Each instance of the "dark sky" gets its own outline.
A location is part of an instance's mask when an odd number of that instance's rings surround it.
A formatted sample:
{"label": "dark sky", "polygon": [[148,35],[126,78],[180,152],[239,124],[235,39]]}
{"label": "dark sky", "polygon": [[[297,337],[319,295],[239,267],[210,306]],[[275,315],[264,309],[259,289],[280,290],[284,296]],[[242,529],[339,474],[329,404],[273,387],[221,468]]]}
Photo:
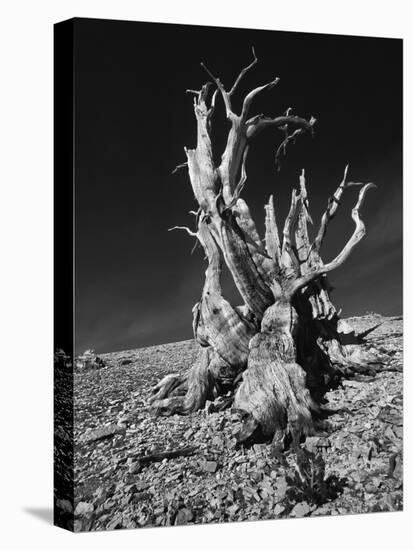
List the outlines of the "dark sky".
{"label": "dark sky", "polygon": [[[245,92],[278,76],[282,79],[276,88],[258,97],[251,113],[276,116],[292,106],[296,115],[317,117],[315,137],[303,136],[290,148],[279,173],[274,168],[274,156],[281,134],[275,130],[266,130],[254,142],[247,161],[248,180],[243,193],[262,232],[264,221],[263,204],[273,192],[280,226],[285,218],[292,186],[297,184],[301,167],[306,169],[311,211],[316,228],[327,200],[339,184],[345,164],[350,163],[349,180],[375,182],[379,188],[369,192],[362,212],[368,233],[346,264],[331,274],[334,301],[346,316],[373,311],[393,316],[402,313],[402,42],[398,40],[127,22],[78,19],[75,26],[76,84],[76,352],[91,348],[99,352],[127,349],[191,338],[191,310],[201,293],[206,264],[200,249],[189,255],[194,242],[185,232],[167,232],[171,226],[192,224],[193,218],[187,212],[196,207],[186,171],[171,175],[172,168],[185,161],[184,146],[195,146],[195,126],[191,96],[184,93],[187,88],[199,89],[209,78],[199,65],[202,60],[229,89],[241,68],[250,62],[252,45],[260,61],[244,80],[234,104],[237,110]],[[354,229],[350,214],[358,188],[350,188],[326,238],[323,257],[327,261],[338,253]],[[220,101],[217,111],[215,134],[218,150],[222,145],[227,126]],[[238,304],[238,298],[228,279],[225,283],[226,297]]]}

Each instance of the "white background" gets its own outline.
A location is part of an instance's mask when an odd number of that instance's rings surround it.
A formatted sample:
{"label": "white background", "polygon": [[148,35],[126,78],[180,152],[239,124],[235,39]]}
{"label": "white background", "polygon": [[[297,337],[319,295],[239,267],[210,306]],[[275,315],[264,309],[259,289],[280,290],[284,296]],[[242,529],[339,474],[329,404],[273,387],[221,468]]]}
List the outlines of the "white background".
{"label": "white background", "polygon": [[[355,549],[408,548],[408,532],[412,538],[411,458],[410,413],[412,353],[409,341],[411,322],[406,320],[405,400],[406,436],[405,488],[406,500],[404,513],[263,522],[212,526],[182,527],[74,535],[54,527],[38,514],[51,517],[52,475],[52,175],[52,23],[75,16],[229,26],[405,38],[405,46],[405,280],[412,280],[411,262],[407,244],[412,237],[409,208],[412,202],[411,134],[412,116],[412,20],[408,0],[346,0],[342,2],[311,0],[273,2],[257,0],[249,3],[224,0],[204,2],[171,0],[143,2],[122,0],[48,0],[26,1],[10,0],[3,5],[1,17],[0,130],[1,139],[0,216],[1,234],[0,305],[1,431],[0,538],[3,548],[86,548],[139,547],[144,548],[229,547],[308,548]],[[412,294],[407,285],[405,289],[405,314],[409,313]],[[38,509],[37,514],[29,513],[29,509]],[[383,105],[383,109],[392,109],[392,105]]]}

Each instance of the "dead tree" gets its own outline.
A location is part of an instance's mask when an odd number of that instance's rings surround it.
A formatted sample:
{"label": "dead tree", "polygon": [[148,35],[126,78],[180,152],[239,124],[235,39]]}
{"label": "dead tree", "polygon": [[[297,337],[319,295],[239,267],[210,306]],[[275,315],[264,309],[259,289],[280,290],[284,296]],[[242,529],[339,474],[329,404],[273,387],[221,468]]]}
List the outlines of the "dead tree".
{"label": "dead tree", "polygon": [[[374,185],[347,182],[347,167],[343,179],[328,203],[314,241],[309,238],[308,226],[311,222],[304,170],[300,177],[298,189],[293,189],[290,208],[280,236],[277,227],[273,196],[265,206],[265,239],[261,238],[249,209],[241,194],[247,178],[246,163],[249,149],[256,135],[268,128],[279,128],[284,135],[276,157],[285,152],[287,145],[301,134],[312,131],[316,120],[293,116],[290,110],[274,119],[263,115],[249,116],[251,106],[257,95],[276,87],[278,78],[250,91],[244,98],[240,114],[234,112],[232,100],[241,78],[258,62],[254,52],[252,64],[243,69],[229,91],[203,64],[211,79],[199,91],[186,90],[194,96],[193,104],[197,127],[197,144],[195,149],[185,149],[187,162],[177,168],[187,168],[194,195],[199,207],[195,213],[196,226],[193,231],[187,227],[171,228],[185,230],[202,245],[208,262],[201,299],[193,308],[193,332],[200,349],[198,360],[186,375],[168,375],[155,386],[151,404],[157,414],[188,414],[205,406],[206,401],[225,396],[221,401],[242,411],[243,424],[238,437],[243,442],[257,434],[283,442],[287,436],[295,438],[312,431],[313,413],[318,410],[320,398],[337,375],[367,369],[370,362],[378,360],[375,351],[362,346],[350,327],[342,321],[330,299],[327,272],[340,267],[366,232],[360,211],[366,192]],[[343,191],[352,186],[362,186],[351,214],[356,228],[342,251],[329,263],[323,263],[320,254],[329,223],[337,211]],[[226,117],[230,124],[225,149],[219,164],[214,163],[211,136],[216,100],[220,96],[224,102]],[[224,261],[244,302],[241,306],[233,306],[223,296],[220,280]]]}

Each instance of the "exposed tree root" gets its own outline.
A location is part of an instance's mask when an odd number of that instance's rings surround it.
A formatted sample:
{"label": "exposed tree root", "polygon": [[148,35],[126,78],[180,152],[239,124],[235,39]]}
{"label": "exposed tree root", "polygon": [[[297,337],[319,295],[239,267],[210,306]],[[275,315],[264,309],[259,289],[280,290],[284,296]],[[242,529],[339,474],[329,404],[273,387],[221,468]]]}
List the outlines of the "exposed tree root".
{"label": "exposed tree root", "polygon": [[247,369],[235,376],[235,371],[210,348],[201,348],[198,359],[189,372],[183,375],[169,375],[155,386],[151,404],[156,415],[187,414],[203,408],[207,400],[214,401],[209,410],[215,412],[232,406],[243,413],[242,426],[237,436],[239,443],[249,443],[257,439],[272,440],[282,448],[289,441],[298,441],[300,437],[314,433],[313,418],[327,390],[337,385],[343,377],[357,379],[357,375],[374,376],[376,372],[375,365],[384,357],[374,348],[356,344],[342,345],[337,339],[327,340],[320,339],[319,324],[307,322],[301,326],[292,307],[287,303],[280,308],[279,304],[269,307],[264,317],[261,332],[251,338]]}
{"label": "exposed tree root", "polygon": [[358,374],[374,376],[378,370],[379,366],[388,360],[388,356],[378,350],[373,346],[364,340],[365,336],[380,325],[378,325],[358,336],[348,323],[335,317],[330,323],[322,323],[321,333],[325,336],[319,339],[319,345],[325,352],[332,364],[341,374],[347,378]]}
{"label": "exposed tree root", "polygon": [[174,414],[187,414],[203,408],[207,399],[213,399],[213,392],[214,380],[209,371],[210,362],[212,354],[210,348],[201,348],[197,361],[186,375],[168,375],[154,387],[155,395],[151,398],[150,403],[155,414],[167,416]]}

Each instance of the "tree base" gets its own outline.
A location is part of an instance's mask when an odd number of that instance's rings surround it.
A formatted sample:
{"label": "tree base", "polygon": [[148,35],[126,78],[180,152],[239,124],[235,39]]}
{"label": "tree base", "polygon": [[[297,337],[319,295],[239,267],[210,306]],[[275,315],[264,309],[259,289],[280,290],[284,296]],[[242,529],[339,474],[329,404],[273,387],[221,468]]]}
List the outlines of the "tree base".
{"label": "tree base", "polygon": [[271,441],[282,449],[288,442],[298,442],[301,438],[314,433],[313,419],[323,401],[326,391],[338,385],[343,378],[352,378],[360,374],[375,375],[377,365],[383,362],[384,356],[354,333],[349,326],[336,320],[299,323],[294,316],[294,309],[288,304],[276,304],[267,309],[262,322],[261,331],[251,339],[247,369],[237,373],[236,369],[228,369],[219,356],[209,347],[201,347],[198,359],[188,373],[181,375],[168,375],[154,387],[154,394],[150,401],[152,409],[156,415],[188,414],[204,408],[207,401],[214,401],[214,411],[232,406],[241,413],[242,424],[237,436],[238,443],[246,444],[259,440]]}

